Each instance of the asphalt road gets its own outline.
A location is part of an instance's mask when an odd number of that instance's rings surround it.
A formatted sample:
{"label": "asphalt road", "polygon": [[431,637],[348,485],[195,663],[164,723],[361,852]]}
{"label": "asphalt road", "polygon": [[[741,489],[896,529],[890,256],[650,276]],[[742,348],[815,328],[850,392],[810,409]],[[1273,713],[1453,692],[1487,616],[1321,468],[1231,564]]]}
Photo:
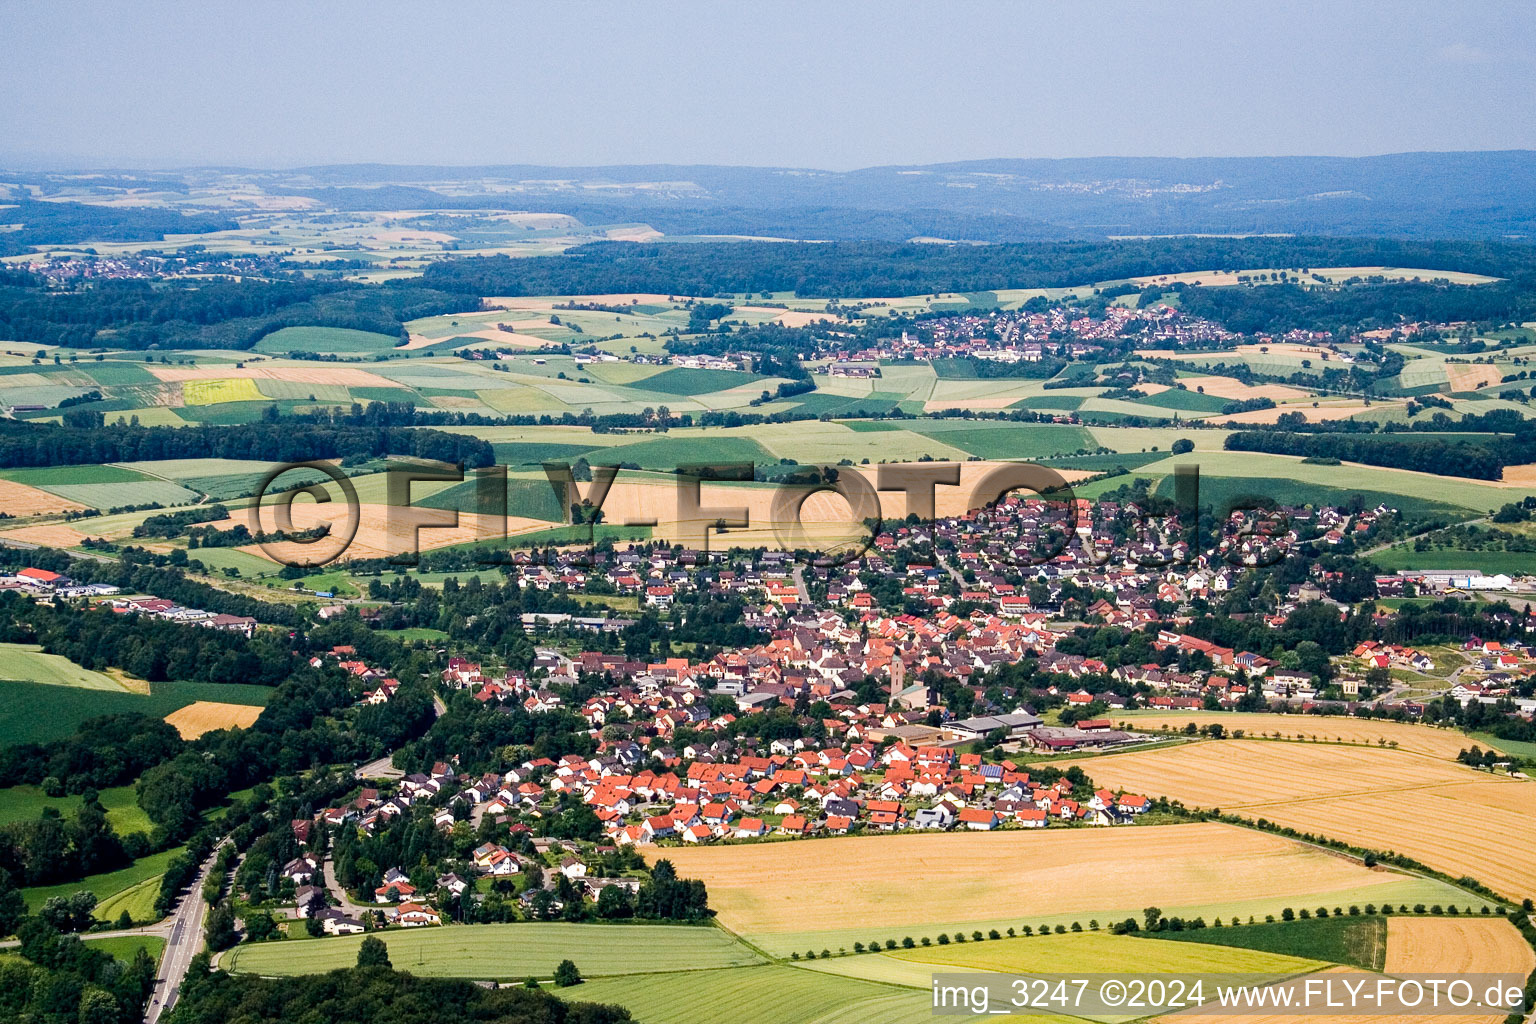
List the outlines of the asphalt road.
{"label": "asphalt road", "polygon": [[152,999],[146,1013],[145,1024],[157,1024],[162,1014],[173,1007],[191,961],[204,946],[204,925],[208,908],[201,894],[202,887],[208,877],[219,851],[229,840],[225,839],[219,843],[200,868],[196,877],[168,919],[170,929],[160,963]]}

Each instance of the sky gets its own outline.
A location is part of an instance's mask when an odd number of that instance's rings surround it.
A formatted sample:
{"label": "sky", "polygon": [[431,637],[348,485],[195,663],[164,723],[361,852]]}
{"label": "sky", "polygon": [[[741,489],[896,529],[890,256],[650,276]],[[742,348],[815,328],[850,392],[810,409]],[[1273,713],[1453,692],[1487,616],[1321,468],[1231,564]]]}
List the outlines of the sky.
{"label": "sky", "polygon": [[1536,148],[1536,22],[1527,4],[1406,0],[1393,3],[1206,2],[1128,3],[929,2],[493,3],[79,2],[8,4],[0,41],[0,165],[80,167],[293,166],[329,163],[602,165],[653,163],[763,165],[835,169],[1001,157],[1361,155],[1408,151]]}

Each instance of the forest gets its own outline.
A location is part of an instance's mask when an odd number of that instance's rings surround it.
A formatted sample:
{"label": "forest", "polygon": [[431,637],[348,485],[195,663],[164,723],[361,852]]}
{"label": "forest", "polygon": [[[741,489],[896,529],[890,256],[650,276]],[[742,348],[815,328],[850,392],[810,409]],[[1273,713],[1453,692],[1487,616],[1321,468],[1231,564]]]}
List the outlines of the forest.
{"label": "forest", "polygon": [[197,234],[238,228],[238,224],[229,218],[210,215],[192,215],[149,207],[111,206],[55,201],[35,201],[12,196],[0,209],[0,225],[11,229],[0,231],[0,255],[13,255],[28,252],[35,246],[70,244],[89,240],[112,241],[160,241],[167,234]]}
{"label": "forest", "polygon": [[286,463],[317,460],[400,455],[477,467],[493,465],[494,457],[490,444],[470,436],[428,429],[408,429],[371,424],[365,415],[325,417],[283,416],[274,408],[260,422],[235,426],[204,425],[193,428],[120,425],[74,426],[0,420],[0,467],[88,465],[130,461],[220,458]]}
{"label": "forest", "polygon": [[1248,287],[1207,288],[1179,286],[1181,308],[1189,314],[1219,322],[1232,331],[1248,334],[1279,333],[1294,329],[1337,331],[1344,329],[1388,327],[1407,322],[1497,322],[1528,319],[1536,314],[1536,274],[1526,272],[1515,280],[1475,286],[1440,284],[1418,281],[1364,282],[1333,288],[1305,288],[1293,283]]}
{"label": "forest", "polygon": [[141,614],[119,614],[108,608],[85,610],[66,605],[42,606],[13,591],[0,596],[0,643],[40,644],[47,653],[61,655],[88,669],[120,668],[133,676],[153,682],[170,680],[218,683],[247,683],[274,686],[282,682],[294,667],[287,646],[260,634],[249,640],[235,632],[178,623]]}
{"label": "forest", "polygon": [[295,1020],[315,1024],[355,1024],[358,1020],[378,1024],[469,1024],[474,1021],[501,1024],[621,1024],[632,1019],[627,1009],[603,1004],[565,1002],[548,993],[519,986],[489,989],[468,981],[416,977],[385,965],[300,977],[272,979],[210,971],[207,953],[194,959],[175,1010],[166,1018],[167,1024],[223,1024],[232,1020],[248,1024],[289,1024]]}
{"label": "forest", "polygon": [[1534,458],[1529,443],[1508,441],[1488,445],[1459,441],[1427,440],[1397,441],[1381,436],[1358,437],[1352,434],[1331,432],[1301,433],[1282,430],[1237,431],[1226,438],[1223,446],[1228,450],[1327,458],[1370,465],[1487,480],[1500,480],[1505,465],[1529,463]]}
{"label": "forest", "polygon": [[1510,243],[1430,242],[1337,238],[1233,239],[1167,238],[1137,241],[946,246],[876,242],[801,244],[743,242],[676,245],[603,241],[575,247],[560,255],[513,259],[502,255],[436,262],[418,279],[422,286],[469,295],[602,294],[636,292],[710,296],[719,294],[791,291],[802,297],[888,296],[1004,289],[1069,287],[1122,278],[1225,268],[1357,266],[1404,266],[1473,272],[1505,277],[1536,270],[1536,247]]}
{"label": "forest", "polygon": [[101,346],[130,350],[204,348],[249,349],[267,335],[288,326],[311,325],[356,329],[397,336],[405,342],[403,321],[478,308],[478,300],[465,304],[464,296],[406,286],[375,286],[309,279],[297,274],[274,280],[155,281],[105,280],[65,287],[45,287],[41,276],[11,273],[0,279],[0,336],[13,340],[79,348]]}

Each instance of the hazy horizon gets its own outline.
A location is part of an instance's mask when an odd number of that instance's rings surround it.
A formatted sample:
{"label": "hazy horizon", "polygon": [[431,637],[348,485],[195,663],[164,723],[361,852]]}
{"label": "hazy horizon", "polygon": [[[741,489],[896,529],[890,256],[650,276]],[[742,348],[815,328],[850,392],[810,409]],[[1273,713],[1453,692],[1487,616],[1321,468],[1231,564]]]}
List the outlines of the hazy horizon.
{"label": "hazy horizon", "polygon": [[0,165],[55,168],[292,167],[364,163],[457,166],[525,164],[561,167],[650,164],[779,167],[833,170],[997,158],[1364,156],[1402,153],[1536,149],[1536,22],[1524,9],[1495,5],[1283,3],[1259,9],[1193,1],[1174,8],[1124,4],[1064,9],[985,4],[954,8],[910,4],[780,5],[763,10],[684,3],[626,7],[552,8],[470,4],[429,12],[406,6],[214,5],[190,9],[164,4],[26,5],[13,10],[0,80],[9,101],[0,113]]}

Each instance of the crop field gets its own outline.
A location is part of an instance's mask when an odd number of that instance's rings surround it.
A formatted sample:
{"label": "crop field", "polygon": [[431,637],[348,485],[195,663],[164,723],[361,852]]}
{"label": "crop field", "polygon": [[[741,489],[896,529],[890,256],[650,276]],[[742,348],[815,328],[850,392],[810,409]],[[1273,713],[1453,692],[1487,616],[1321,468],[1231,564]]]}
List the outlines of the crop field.
{"label": "crop field", "polygon": [[1243,739],[1208,742],[1107,756],[1093,761],[1094,781],[1111,788],[1167,796],[1192,806],[1221,809],[1342,840],[1358,846],[1404,854],[1454,877],[1468,875],[1515,899],[1536,894],[1536,834],[1524,824],[1536,816],[1536,782],[1478,772],[1431,755],[1388,748]]}
{"label": "crop field", "polygon": [[130,468],[113,465],[80,465],[39,468],[11,469],[0,471],[0,478],[39,488],[47,488],[58,486],[131,483],[144,481],[151,478]]}
{"label": "crop field", "polygon": [[[719,928],[703,926],[567,924],[554,922],[486,925],[469,928],[436,928],[380,934],[397,968],[419,975],[486,979],[521,980],[529,976],[548,978],[562,958],[575,961],[585,976],[647,973],[684,963],[694,970],[729,968],[762,963],[760,956]],[[301,948],[281,942],[240,947],[223,957],[223,965],[232,970],[269,975],[317,973],[354,965],[362,935],[306,940]]]}
{"label": "crop field", "polygon": [[262,707],[199,700],[166,716],[165,721],[175,727],[183,739],[191,740],[211,731],[234,728],[245,728],[254,723],[261,713]]}
{"label": "crop field", "polygon": [[[54,808],[67,817],[73,814],[81,804],[77,794],[51,798],[44,795],[38,786],[20,785],[0,790],[0,825],[16,821],[36,819],[45,808]],[[136,801],[136,792],[132,784],[100,790],[98,796],[108,820],[120,835],[135,831],[150,831],[151,823]]]}
{"label": "crop field", "polygon": [[5,479],[0,479],[0,510],[12,516],[23,517],[84,509],[84,505],[41,489]]}
{"label": "crop field", "polygon": [[1287,956],[1305,957],[1373,971],[1381,971],[1387,958],[1389,922],[1411,919],[1361,914],[1357,916],[1302,919],[1193,930],[1162,934],[1164,941],[1181,942],[1189,945],[1216,946],[1262,951]]}
{"label": "crop field", "polygon": [[[88,876],[84,879],[52,886],[25,888],[21,890],[29,911],[34,912],[53,896],[66,896],[79,891],[91,891],[98,896],[97,920],[111,920],[104,916],[103,905],[114,898],[152,879],[156,880],[163,875],[170,860],[184,852],[185,847],[176,847],[137,859],[127,867],[114,871]],[[113,917],[122,910],[120,906]]]}
{"label": "crop field", "polygon": [[1230,401],[1212,394],[1203,394],[1194,389],[1185,390],[1169,389],[1136,401],[1139,404],[1198,414],[1218,413]]}
{"label": "crop field", "polygon": [[1388,973],[1471,972],[1507,972],[1526,975],[1536,968],[1536,955],[1513,925],[1501,918],[1428,918],[1394,917],[1388,923],[1385,969]]}
{"label": "crop field", "polygon": [[[1300,843],[1216,823],[1101,830],[1019,831],[831,839],[664,851],[682,875],[705,880],[721,923],[774,953],[863,941],[991,926],[1119,920],[1152,903],[1171,913],[1269,914],[1295,902],[1398,902],[1403,892],[1435,891],[1444,903],[1455,889],[1397,874],[1371,870]],[[1078,887],[1058,884],[1063,872],[1092,881]],[[1152,862],[1159,866],[1155,875],[1142,870]]]}
{"label": "crop field", "polygon": [[280,355],[296,351],[324,354],[370,354],[392,350],[399,342],[399,338],[374,332],[330,327],[288,327],[266,335],[252,349],[257,352]]}
{"label": "crop field", "polygon": [[24,742],[44,743],[70,735],[82,721],[105,714],[137,712],[156,717],[163,717],[197,700],[215,699],[224,702],[263,705],[272,690],[259,686],[182,683],[152,683],[149,694],[127,692],[119,686],[114,691],[23,681],[0,680],[0,746]]}
{"label": "crop field", "polygon": [[57,485],[49,488],[52,492],[94,508],[103,509],[155,503],[167,506],[185,504],[199,500],[200,496],[197,492],[166,481],[149,480],[137,483],[108,484]]}
{"label": "crop field", "polygon": [[155,907],[161,884],[161,875],[156,875],[100,900],[95,910],[95,915],[99,920],[116,922],[125,911],[136,924],[158,920]]}
{"label": "crop field", "polygon": [[86,669],[60,655],[46,654],[36,645],[14,644],[0,644],[0,680],[21,681],[59,686],[126,693],[126,688],[116,680],[104,674]]}
{"label": "crop field", "polygon": [[930,972],[936,966],[952,966],[1007,973],[1057,970],[1063,963],[1086,972],[1117,972],[1134,962],[1137,972],[1156,973],[1195,972],[1233,972],[1283,976],[1321,967],[1318,960],[1264,951],[1194,944],[1177,945],[1160,939],[1108,934],[1102,931],[994,940],[890,952],[890,957],[927,966]]}
{"label": "crop field", "polygon": [[1432,501],[1441,505],[1458,507],[1484,513],[1512,500],[1510,488],[1499,483],[1347,463],[1336,466],[1304,464],[1299,457],[1250,452],[1196,451],[1139,468],[1136,475],[1157,476],[1171,475],[1177,465],[1199,466],[1203,490],[1208,478],[1225,478],[1244,481],[1241,487],[1260,494],[1280,482],[1319,486],[1345,491],[1361,491],[1400,496],[1405,500]]}
{"label": "crop field", "polygon": [[1035,424],[1025,425],[1001,424],[976,427],[960,420],[945,421],[926,421],[913,426],[913,432],[938,440],[985,459],[1029,460],[1089,451],[1097,447],[1089,433],[1080,427]]}
{"label": "crop field", "polygon": [[220,378],[218,379],[188,380],[183,381],[183,397],[186,404],[192,406],[200,406],[234,402],[261,401],[266,397],[257,388],[252,380],[245,378]]}
{"label": "crop field", "polygon": [[158,935],[144,935],[116,936],[101,938],[84,937],[83,941],[92,948],[111,954],[114,958],[124,961],[131,961],[139,948],[146,950],[152,959],[158,962],[166,941]]}
{"label": "crop field", "polygon": [[[650,1024],[694,1024],[703,1019],[740,1024],[922,1024],[933,1019],[932,994],[784,966],[762,966],[712,971],[684,971],[663,974],[597,978],[572,991],[579,1000],[624,1005],[637,1020]],[[1064,1023],[1076,1018],[1034,1016],[1012,1019],[1051,1024]]]}
{"label": "crop field", "polygon": [[1256,714],[1198,711],[1137,711],[1112,713],[1110,717],[1120,726],[1141,731],[1160,731],[1165,725],[1177,733],[1190,723],[1200,726],[1214,723],[1223,725],[1227,732],[1241,728],[1249,736],[1327,741],[1374,746],[1397,744],[1394,749],[1417,752],[1450,761],[1472,741],[1457,730],[1417,724],[1370,720],[1341,716],[1289,715],[1262,713]]}

